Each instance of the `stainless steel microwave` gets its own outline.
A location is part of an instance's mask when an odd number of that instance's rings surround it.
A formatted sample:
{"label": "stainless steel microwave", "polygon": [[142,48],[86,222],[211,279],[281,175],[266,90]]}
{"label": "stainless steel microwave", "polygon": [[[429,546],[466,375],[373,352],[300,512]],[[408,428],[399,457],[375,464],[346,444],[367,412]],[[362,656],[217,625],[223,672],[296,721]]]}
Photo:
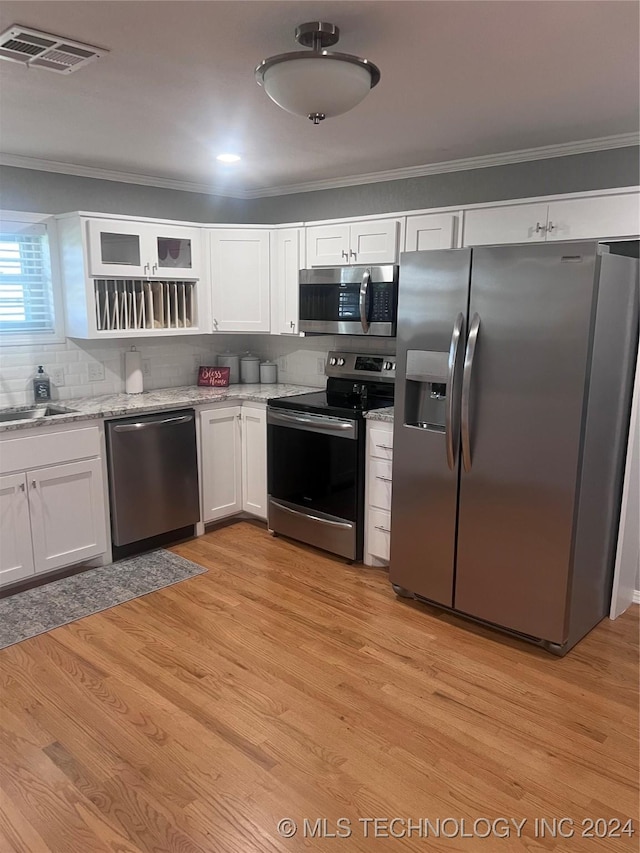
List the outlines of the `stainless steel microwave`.
{"label": "stainless steel microwave", "polygon": [[319,334],[337,334],[383,336],[396,336],[398,284],[398,265],[385,265],[381,266],[351,266],[300,270],[299,280],[299,329],[303,332]]}

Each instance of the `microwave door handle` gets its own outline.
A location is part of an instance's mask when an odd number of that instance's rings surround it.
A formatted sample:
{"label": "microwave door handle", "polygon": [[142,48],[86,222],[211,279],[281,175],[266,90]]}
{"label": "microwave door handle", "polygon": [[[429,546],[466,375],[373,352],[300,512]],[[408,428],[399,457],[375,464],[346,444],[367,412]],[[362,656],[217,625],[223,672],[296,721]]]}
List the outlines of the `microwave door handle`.
{"label": "microwave door handle", "polygon": [[371,269],[366,269],[363,274],[359,294],[359,304],[360,320],[362,328],[364,334],[368,334],[370,326],[367,315],[367,303],[368,289],[371,277]]}

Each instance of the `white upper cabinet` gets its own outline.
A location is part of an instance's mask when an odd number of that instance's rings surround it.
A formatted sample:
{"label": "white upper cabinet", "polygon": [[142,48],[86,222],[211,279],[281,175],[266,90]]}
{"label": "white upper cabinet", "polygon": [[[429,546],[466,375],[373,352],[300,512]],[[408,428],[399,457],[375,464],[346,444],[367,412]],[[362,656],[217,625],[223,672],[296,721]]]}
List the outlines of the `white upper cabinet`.
{"label": "white upper cabinet", "polygon": [[286,229],[277,229],[272,232],[272,313],[271,332],[277,334],[298,334],[299,328],[299,271],[303,266],[302,251],[303,228],[288,228]]}
{"label": "white upper cabinet", "polygon": [[204,278],[203,229],[162,222],[109,219],[76,213],[60,215],[57,219],[60,264],[67,336],[85,339],[147,337],[194,334],[210,331],[210,313],[208,309],[208,282]]}
{"label": "white upper cabinet", "polygon": [[201,235],[198,229],[181,226],[110,220],[90,219],[88,223],[89,265],[89,275],[100,277],[118,277],[192,280],[201,278]]}
{"label": "white upper cabinet", "polygon": [[405,251],[417,251],[453,248],[457,246],[459,214],[426,214],[407,217],[405,237]]}
{"label": "white upper cabinet", "polygon": [[396,263],[398,259],[399,239],[399,221],[392,219],[381,219],[348,224],[322,225],[306,227],[307,263],[309,267],[324,266],[337,266],[361,264],[383,264]]}
{"label": "white upper cabinet", "polygon": [[209,233],[210,245],[213,331],[218,332],[270,332],[270,231],[260,229],[212,229]]}
{"label": "white upper cabinet", "polygon": [[503,206],[465,211],[464,218],[464,237],[463,242],[465,246],[490,245],[512,243],[541,242],[545,240],[547,219],[547,204],[540,204]]}
{"label": "white upper cabinet", "polygon": [[627,194],[602,196],[597,198],[588,198],[551,202],[548,207],[547,241],[556,240],[595,239],[606,237],[640,237],[640,194],[634,193]]}
{"label": "white upper cabinet", "polygon": [[464,212],[464,246],[470,246],[564,240],[617,238],[630,238],[640,236],[640,195],[636,192],[623,193],[528,204],[509,205],[469,210]]}

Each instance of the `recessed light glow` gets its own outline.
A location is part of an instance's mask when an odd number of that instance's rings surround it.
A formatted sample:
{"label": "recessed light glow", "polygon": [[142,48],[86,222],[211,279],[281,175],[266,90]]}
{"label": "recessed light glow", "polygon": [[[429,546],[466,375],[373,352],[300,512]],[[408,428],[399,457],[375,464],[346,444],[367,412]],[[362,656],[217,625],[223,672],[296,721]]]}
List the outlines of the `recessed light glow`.
{"label": "recessed light glow", "polygon": [[239,155],[230,153],[224,153],[217,155],[216,159],[221,162],[226,163],[234,163],[239,162],[241,158]]}

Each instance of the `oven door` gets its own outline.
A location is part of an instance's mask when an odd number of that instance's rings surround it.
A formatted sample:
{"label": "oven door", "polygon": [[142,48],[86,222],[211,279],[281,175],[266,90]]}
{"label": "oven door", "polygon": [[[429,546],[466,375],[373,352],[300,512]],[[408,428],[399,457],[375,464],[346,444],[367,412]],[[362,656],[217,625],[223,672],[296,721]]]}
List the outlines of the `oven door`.
{"label": "oven door", "polygon": [[357,421],[296,411],[267,408],[268,437],[268,525],[271,530],[354,560],[362,557],[362,547],[364,443],[360,439],[361,423]]}
{"label": "oven door", "polygon": [[299,282],[299,313],[300,331],[310,333],[386,336],[394,336],[396,332],[397,304],[397,267],[391,265],[379,267],[350,267],[301,270]]}

